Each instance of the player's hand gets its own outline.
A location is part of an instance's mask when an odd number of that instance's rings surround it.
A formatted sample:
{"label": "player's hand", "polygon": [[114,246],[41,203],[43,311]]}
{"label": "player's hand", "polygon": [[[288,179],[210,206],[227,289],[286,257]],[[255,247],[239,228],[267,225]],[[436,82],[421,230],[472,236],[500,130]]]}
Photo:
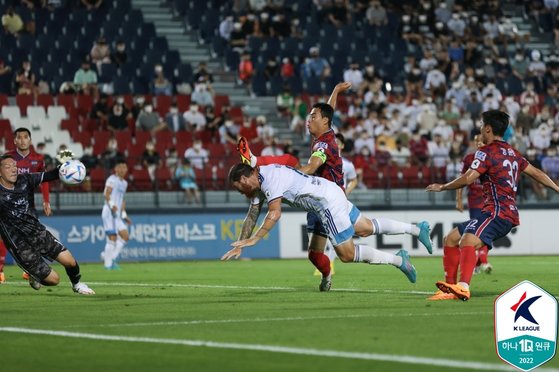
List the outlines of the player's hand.
{"label": "player's hand", "polygon": [[240,248],[233,248],[224,254],[221,258],[222,262],[224,260],[228,260],[232,258],[237,259],[239,258],[242,252],[242,249]]}
{"label": "player's hand", "polygon": [[124,221],[129,225],[133,224],[132,223],[132,221],[129,217],[125,217],[127,218],[124,218]]}
{"label": "player's hand", "polygon": [[238,241],[232,243],[231,246],[235,248],[242,248],[246,247],[253,246],[261,239],[256,237],[252,237],[250,238]]}
{"label": "player's hand", "polygon": [[426,191],[431,192],[439,192],[443,191],[443,184],[432,184],[428,186],[427,185]]}
{"label": "player's hand", "polygon": [[334,89],[339,93],[347,90],[351,88],[352,84],[349,82],[343,82],[337,84]]}
{"label": "player's hand", "polygon": [[51,203],[43,202],[43,206],[44,212],[46,216],[51,216],[52,214],[52,212],[50,204]]}
{"label": "player's hand", "polygon": [[58,154],[57,153],[56,160],[61,163],[65,163],[65,162],[73,159],[74,157],[74,153],[70,150],[61,150]]}

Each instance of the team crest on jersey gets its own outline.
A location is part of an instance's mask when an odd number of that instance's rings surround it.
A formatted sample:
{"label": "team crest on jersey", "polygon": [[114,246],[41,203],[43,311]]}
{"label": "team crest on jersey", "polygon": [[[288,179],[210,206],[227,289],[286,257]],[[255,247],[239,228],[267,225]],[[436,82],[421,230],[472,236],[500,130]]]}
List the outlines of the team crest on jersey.
{"label": "team crest on jersey", "polygon": [[475,159],[480,159],[478,160],[484,161],[486,160],[487,154],[485,152],[477,150],[475,154]]}
{"label": "team crest on jersey", "polygon": [[325,142],[317,142],[314,147],[313,150],[316,151],[320,151],[324,152],[328,147],[328,144]]}

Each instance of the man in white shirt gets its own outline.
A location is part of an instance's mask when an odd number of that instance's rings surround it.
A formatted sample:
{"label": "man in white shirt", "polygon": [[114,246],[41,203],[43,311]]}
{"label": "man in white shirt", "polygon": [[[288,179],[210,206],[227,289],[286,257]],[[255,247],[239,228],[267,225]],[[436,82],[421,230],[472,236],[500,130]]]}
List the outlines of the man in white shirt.
{"label": "man in white shirt", "polygon": [[[362,216],[360,211],[347,199],[343,190],[336,184],[323,178],[304,174],[294,168],[278,165],[261,166],[256,168],[241,163],[234,166],[229,173],[229,183],[242,194],[251,198],[251,205],[242,226],[239,240],[231,244],[233,248],[222,256],[222,260],[239,257],[244,247],[253,246],[273,228],[281,216],[281,202],[316,214],[326,228],[329,239],[342,262],[360,262],[372,264],[390,264],[400,269],[413,284],[416,280],[415,268],[411,265],[407,251],[402,249],[396,255],[384,252],[365,245],[355,245],[352,236],[356,235],[362,237],[379,234],[407,233],[417,235],[424,245],[430,246],[429,229],[396,221],[384,219],[370,219]],[[268,211],[261,226],[251,235],[265,200],[268,204]],[[409,231],[402,231],[404,225],[410,227]]]}
{"label": "man in white shirt", "polygon": [[204,164],[208,162],[208,151],[202,147],[202,141],[199,139],[195,139],[192,146],[186,150],[184,154],[184,158],[188,159],[190,162],[192,167],[200,170],[204,168]]}
{"label": "man in white shirt", "polygon": [[200,131],[204,129],[206,125],[206,119],[203,114],[199,112],[198,105],[192,104],[189,109],[182,115],[186,122],[188,128],[192,128],[192,130]]}

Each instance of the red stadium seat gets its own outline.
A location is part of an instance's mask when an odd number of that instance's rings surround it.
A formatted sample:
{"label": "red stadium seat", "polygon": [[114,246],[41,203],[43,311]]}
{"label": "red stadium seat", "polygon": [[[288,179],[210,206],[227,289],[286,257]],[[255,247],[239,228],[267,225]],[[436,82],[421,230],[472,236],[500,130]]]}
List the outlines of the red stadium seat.
{"label": "red stadium seat", "polygon": [[84,117],[88,117],[91,111],[94,104],[93,97],[92,95],[87,95],[81,94],[77,96],[77,109],[78,115]]}
{"label": "red stadium seat", "polygon": [[135,144],[138,144],[142,146],[143,147],[145,147],[146,142],[152,140],[152,136],[150,132],[149,131],[145,131],[138,130],[135,134]]}
{"label": "red stadium seat", "polygon": [[118,144],[118,150],[122,152],[124,152],[132,143],[132,137],[130,132],[126,130],[124,131],[116,131],[114,134]]}
{"label": "red stadium seat", "polygon": [[48,108],[48,106],[53,106],[55,105],[53,96],[49,94],[39,94],[37,98],[37,105],[42,106],[45,108],[45,112]]}
{"label": "red stadium seat", "polygon": [[109,175],[107,171],[104,168],[98,167],[89,170],[89,175],[91,183],[92,189],[94,191],[99,191],[103,190],[106,179]]}
{"label": "red stadium seat", "polygon": [[156,170],[156,177],[158,185],[159,190],[172,190],[176,189],[176,183],[172,174],[169,168],[165,167],[161,167]]}
{"label": "red stadium seat", "polygon": [[177,95],[176,98],[177,107],[179,111],[179,112],[183,113],[186,111],[188,111],[191,103],[191,96],[189,95]]}
{"label": "red stadium seat", "polygon": [[10,138],[12,137],[11,132],[12,134],[12,129],[11,125],[10,120],[6,119],[0,119],[0,133],[10,133],[10,135],[8,137],[4,136],[4,138]]}
{"label": "red stadium seat", "polygon": [[156,104],[155,109],[157,111],[161,117],[165,117],[169,112],[169,110],[173,102],[173,96],[159,95],[155,97]]}
{"label": "red stadium seat", "polygon": [[62,119],[60,124],[60,128],[63,130],[67,130],[70,132],[79,130],[79,126],[78,122],[74,119]]}
{"label": "red stadium seat", "polygon": [[152,190],[153,188],[152,182],[147,169],[144,168],[140,169],[131,169],[131,176],[132,180],[130,184],[133,190],[144,191]]}
{"label": "red stadium seat", "polygon": [[179,131],[175,133],[175,142],[177,146],[185,146],[189,147],[192,145],[193,141],[193,136],[191,132],[183,130],[184,131]]}
{"label": "red stadium seat", "polygon": [[230,117],[236,124],[241,125],[243,124],[243,115],[242,110],[240,107],[234,106],[236,107],[231,107],[229,114]]}
{"label": "red stadium seat", "polygon": [[91,142],[92,138],[91,134],[88,132],[70,131],[72,139],[76,142],[77,142],[81,143],[84,148],[87,147],[91,146]]}
{"label": "red stadium seat", "polygon": [[155,140],[157,144],[164,143],[169,147],[173,147],[174,137],[174,132],[172,132],[167,130],[164,130],[156,132],[155,136]]}
{"label": "red stadium seat", "polygon": [[61,94],[57,96],[57,104],[65,107],[67,113],[70,118],[76,118],[77,114],[74,96],[73,95],[65,94]]}
{"label": "red stadium seat", "polygon": [[16,96],[16,103],[17,105],[20,109],[21,114],[23,117],[27,116],[27,107],[34,104],[34,99],[33,95],[27,94],[19,94],[17,95]]}
{"label": "red stadium seat", "polygon": [[2,107],[5,106],[9,105],[8,96],[5,94],[0,94],[0,111]]}

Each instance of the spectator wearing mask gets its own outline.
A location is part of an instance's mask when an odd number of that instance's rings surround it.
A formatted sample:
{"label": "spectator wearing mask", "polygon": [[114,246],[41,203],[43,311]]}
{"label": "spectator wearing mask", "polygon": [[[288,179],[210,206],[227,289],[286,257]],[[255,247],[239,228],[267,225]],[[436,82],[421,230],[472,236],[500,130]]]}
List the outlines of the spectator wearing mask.
{"label": "spectator wearing mask", "polygon": [[196,204],[200,204],[200,196],[196,182],[196,176],[193,168],[188,158],[184,158],[181,165],[177,168],[174,174],[175,178],[177,179],[182,190],[184,190],[185,196],[185,200],[188,204],[192,204],[193,200]]}
{"label": "spectator wearing mask", "polygon": [[118,41],[117,41],[115,50],[113,53],[111,58],[113,63],[114,63],[118,66],[122,66],[123,65],[127,62],[128,58],[125,41],[120,40]]}
{"label": "spectator wearing mask", "polygon": [[162,164],[162,160],[159,153],[155,149],[155,144],[151,141],[147,141],[145,147],[145,149],[142,155],[142,163],[143,167],[147,169],[151,180],[153,183],[155,180],[156,171]]}
{"label": "spectator wearing mask", "polygon": [[124,101],[124,97],[118,96],[109,113],[108,120],[108,129],[113,132],[117,131],[128,130],[128,119],[132,118],[132,114],[130,112],[127,108]]}
{"label": "spectator wearing mask", "polygon": [[124,155],[118,151],[118,144],[116,138],[110,138],[107,144],[106,150],[102,153],[101,158],[101,163],[106,171],[110,172],[113,170],[117,163],[125,161]]}
{"label": "spectator wearing mask", "polygon": [[102,72],[101,65],[107,63],[111,63],[111,52],[108,44],[103,36],[100,36],[94,44],[90,52],[91,59],[92,63],[96,64],[97,71]]}
{"label": "spectator wearing mask", "polygon": [[240,129],[238,125],[231,120],[225,120],[224,125],[219,128],[220,140],[222,144],[230,144],[237,145],[237,142]]}
{"label": "spectator wearing mask", "polygon": [[162,64],[157,64],[154,68],[155,77],[152,81],[152,91],[153,95],[165,95],[169,96],[172,95],[172,85],[169,80],[165,77]]}
{"label": "spectator wearing mask", "polygon": [[166,123],[163,121],[161,119],[157,113],[153,111],[153,106],[150,104],[146,104],[143,109],[140,113],[137,119],[136,124],[137,129],[143,130],[145,131],[149,131],[153,134],[158,131],[166,128]]}
{"label": "spectator wearing mask", "polygon": [[200,82],[195,85],[195,89],[191,96],[192,102],[198,105],[203,107],[210,106],[214,106],[214,100],[212,94],[209,90],[207,84],[204,82]]}
{"label": "spectator wearing mask", "polygon": [[203,148],[202,141],[199,139],[195,139],[192,146],[186,150],[184,154],[184,158],[189,160],[191,165],[196,169],[204,169],[205,164],[208,162],[208,156],[209,154],[207,150]]}
{"label": "spectator wearing mask", "polygon": [[91,66],[89,60],[83,61],[80,69],[75,73],[73,83],[79,90],[85,94],[89,94],[94,95],[98,93],[97,80],[97,75],[95,71],[91,70]]}
{"label": "spectator wearing mask", "polygon": [[165,120],[168,129],[174,132],[182,131],[187,129],[186,121],[179,111],[176,103],[173,103],[170,108],[169,113],[166,115]]}
{"label": "spectator wearing mask", "polygon": [[187,126],[187,130],[192,131],[200,131],[205,129],[206,123],[206,119],[204,115],[199,111],[199,107],[195,104],[191,104],[189,110],[184,113],[183,116]]}

